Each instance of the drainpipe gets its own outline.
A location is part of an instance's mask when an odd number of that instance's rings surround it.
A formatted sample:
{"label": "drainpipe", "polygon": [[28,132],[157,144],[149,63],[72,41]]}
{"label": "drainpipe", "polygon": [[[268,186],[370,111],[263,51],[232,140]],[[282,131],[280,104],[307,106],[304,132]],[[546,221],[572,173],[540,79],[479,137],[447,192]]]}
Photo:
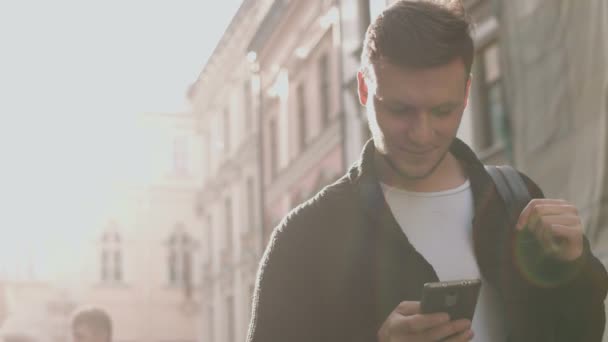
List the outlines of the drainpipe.
{"label": "drainpipe", "polygon": [[258,157],[259,195],[259,231],[260,235],[259,240],[260,259],[263,254],[265,247],[265,224],[266,226],[265,217],[265,178],[264,180],[265,168],[264,141],[264,127],[263,120],[264,122],[263,109],[263,92],[261,71],[259,66],[259,62],[256,62],[256,68],[255,73],[258,79],[258,104],[257,108],[258,116],[257,114],[258,146]]}
{"label": "drainpipe", "polygon": [[345,105],[345,92],[349,89],[345,87],[344,78],[345,73],[344,68],[343,28],[342,7],[342,0],[338,0],[334,3],[337,5],[339,16],[339,33],[340,31],[338,46],[339,55],[338,62],[339,66],[338,67],[340,90],[339,98],[340,114],[341,141],[342,149],[342,168],[343,172],[346,172],[348,167],[348,150],[347,127],[347,115]]}

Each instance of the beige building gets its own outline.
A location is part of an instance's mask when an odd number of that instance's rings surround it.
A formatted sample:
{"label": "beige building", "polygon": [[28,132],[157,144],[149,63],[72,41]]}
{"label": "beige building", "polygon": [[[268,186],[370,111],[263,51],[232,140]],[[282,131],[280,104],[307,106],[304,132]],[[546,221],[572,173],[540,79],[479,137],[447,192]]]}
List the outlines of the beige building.
{"label": "beige building", "polygon": [[263,150],[262,159],[265,223],[264,242],[268,239],[271,230],[288,211],[313,195],[321,188],[341,176],[344,169],[344,141],[340,81],[340,34],[339,11],[336,1],[276,1],[268,15],[261,24],[249,47],[249,51],[256,55],[257,76],[260,80],[260,94],[261,104],[259,108]]}
{"label": "beige building", "polygon": [[194,207],[197,188],[200,183],[201,153],[193,119],[190,114],[144,114],[137,120],[131,157],[136,168],[120,187],[97,230],[89,238],[82,269],[79,273],[79,284],[71,284],[77,306],[98,306],[107,310],[114,319],[115,341],[178,341],[182,342],[195,341],[198,335],[200,293],[197,289],[200,283],[199,268],[202,240],[199,220]]}
{"label": "beige building", "polygon": [[45,282],[32,280],[14,280],[5,282],[0,287],[0,302],[2,313],[0,320],[0,337],[5,339],[12,338],[29,338],[33,341],[44,342],[69,342],[69,325],[70,313],[75,309],[75,304],[69,293]]}
{"label": "beige building", "polygon": [[193,112],[197,119],[197,129],[202,141],[204,164],[202,185],[196,201],[199,229],[202,234],[200,275],[201,317],[199,321],[199,341],[235,341],[244,340],[250,315],[251,297],[259,258],[262,250],[261,231],[262,227],[260,179],[261,172],[259,143],[258,106],[259,79],[254,76],[254,66],[251,56],[247,57],[247,47],[253,35],[272,4],[270,0],[244,0],[209,60],[189,92]]}
{"label": "beige building", "polygon": [[340,16],[336,1],[279,1],[244,1],[214,53],[190,92],[194,113],[199,117],[206,164],[198,206],[208,244],[203,267],[202,302],[202,341],[229,341],[244,340],[251,313],[251,300],[259,258],[273,227],[293,207],[342,174],[345,168],[345,157],[341,95]]}
{"label": "beige building", "polygon": [[[510,116],[513,128],[513,148],[515,165],[524,170],[541,185],[546,195],[569,200],[577,206],[593,250],[604,265],[608,265],[608,41],[608,3],[604,1],[582,1],[573,6],[573,2],[566,0],[500,1],[497,5],[500,15],[502,44],[505,48],[500,56],[508,66],[505,81],[507,91],[505,97],[510,105]],[[608,341],[608,331],[604,331],[604,341]]]}

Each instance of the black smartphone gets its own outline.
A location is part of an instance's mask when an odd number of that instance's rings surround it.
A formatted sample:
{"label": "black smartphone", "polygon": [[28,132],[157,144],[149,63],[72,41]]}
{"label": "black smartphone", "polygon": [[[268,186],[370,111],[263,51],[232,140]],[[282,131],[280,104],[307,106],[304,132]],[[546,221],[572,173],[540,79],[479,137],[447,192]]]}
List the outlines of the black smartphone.
{"label": "black smartphone", "polygon": [[472,321],[481,285],[481,279],[466,279],[462,280],[428,283],[424,284],[421,302],[421,312],[424,314],[441,312],[445,312],[449,314],[451,320],[463,319],[467,319]]}

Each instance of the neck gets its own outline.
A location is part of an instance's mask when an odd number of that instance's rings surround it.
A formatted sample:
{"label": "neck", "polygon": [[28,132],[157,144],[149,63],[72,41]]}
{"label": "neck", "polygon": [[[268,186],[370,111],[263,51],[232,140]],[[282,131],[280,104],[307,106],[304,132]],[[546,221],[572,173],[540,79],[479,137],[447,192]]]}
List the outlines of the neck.
{"label": "neck", "polygon": [[376,168],[380,181],[390,186],[410,191],[421,192],[434,192],[448,190],[460,186],[466,181],[467,177],[463,167],[459,161],[449,151],[434,169],[426,176],[418,178],[409,177],[401,172],[386,159],[376,151],[374,157]]}

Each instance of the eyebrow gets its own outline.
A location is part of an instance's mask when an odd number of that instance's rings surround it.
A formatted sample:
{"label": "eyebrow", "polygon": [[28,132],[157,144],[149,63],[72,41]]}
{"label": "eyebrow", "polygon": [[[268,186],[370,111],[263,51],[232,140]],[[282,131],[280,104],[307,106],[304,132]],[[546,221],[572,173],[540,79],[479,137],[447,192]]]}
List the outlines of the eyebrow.
{"label": "eyebrow", "polygon": [[[386,105],[404,108],[416,108],[416,106],[403,102],[399,100],[395,100],[387,99],[376,94],[373,96],[376,100]],[[432,107],[431,109],[435,109],[445,107],[458,107],[463,105],[464,101],[448,101],[443,103],[442,103]]]}

